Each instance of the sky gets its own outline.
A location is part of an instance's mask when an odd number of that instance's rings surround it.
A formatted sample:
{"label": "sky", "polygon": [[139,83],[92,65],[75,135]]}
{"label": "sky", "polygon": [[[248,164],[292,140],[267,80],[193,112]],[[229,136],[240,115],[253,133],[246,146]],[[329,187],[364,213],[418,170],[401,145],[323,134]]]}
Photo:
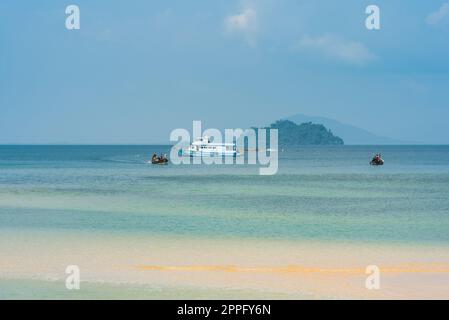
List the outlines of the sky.
{"label": "sky", "polygon": [[[204,128],[243,128],[266,125],[276,120],[300,113],[331,118],[398,140],[434,144],[449,144],[449,1],[357,0],[338,1],[296,0],[176,0],[154,1],[144,0],[122,1],[1,0],[0,5],[0,144],[138,144],[169,143],[170,132],[177,128],[192,129],[192,120],[201,120]],[[376,4],[380,10],[380,30],[368,30],[365,26],[366,6]],[[80,30],[66,30],[66,6],[76,4],[80,10]]]}

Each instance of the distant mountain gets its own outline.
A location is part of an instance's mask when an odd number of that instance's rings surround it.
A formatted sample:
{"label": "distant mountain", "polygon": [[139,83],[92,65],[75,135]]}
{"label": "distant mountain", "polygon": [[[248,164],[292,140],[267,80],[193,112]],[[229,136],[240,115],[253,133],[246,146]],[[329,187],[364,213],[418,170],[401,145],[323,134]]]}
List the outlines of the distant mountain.
{"label": "distant mountain", "polygon": [[298,124],[311,122],[314,123],[318,123],[322,124],[329,129],[336,135],[340,137],[344,140],[345,144],[354,145],[374,145],[397,144],[403,144],[406,142],[385,137],[379,136],[368,131],[348,124],[345,124],[335,120],[323,117],[319,117],[309,116],[302,114],[298,114],[285,119],[294,122]]}
{"label": "distant mountain", "polygon": [[279,147],[293,147],[303,145],[343,145],[344,141],[339,137],[335,136],[331,131],[321,124],[314,124],[310,122],[306,123],[298,124],[288,120],[279,120],[270,125],[267,129],[278,129],[278,143]]}

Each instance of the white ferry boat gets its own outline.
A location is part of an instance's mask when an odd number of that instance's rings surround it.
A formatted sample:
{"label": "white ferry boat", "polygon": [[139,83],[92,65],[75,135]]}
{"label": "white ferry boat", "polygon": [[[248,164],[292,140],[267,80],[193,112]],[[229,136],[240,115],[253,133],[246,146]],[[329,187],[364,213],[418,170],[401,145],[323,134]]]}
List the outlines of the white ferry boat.
{"label": "white ferry boat", "polygon": [[235,143],[215,143],[211,142],[209,137],[205,136],[196,139],[186,150],[183,154],[190,156],[230,156],[234,157],[238,155],[238,150],[237,152]]}

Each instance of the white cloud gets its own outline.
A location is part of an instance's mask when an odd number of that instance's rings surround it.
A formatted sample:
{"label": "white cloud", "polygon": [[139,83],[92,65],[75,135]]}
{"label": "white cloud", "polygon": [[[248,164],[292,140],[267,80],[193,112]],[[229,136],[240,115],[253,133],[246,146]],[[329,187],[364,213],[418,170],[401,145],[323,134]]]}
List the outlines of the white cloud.
{"label": "white cloud", "polygon": [[437,25],[445,21],[449,23],[449,3],[444,3],[437,11],[432,13],[427,16],[426,21],[428,24],[433,25]]}
{"label": "white cloud", "polygon": [[225,19],[225,29],[227,33],[232,34],[239,35],[243,36],[250,46],[256,46],[256,38],[258,26],[257,23],[257,14],[255,9],[251,7],[247,7],[242,10],[242,12],[234,15],[227,16]]}
{"label": "white cloud", "polygon": [[369,61],[376,59],[376,55],[371,52],[366,46],[359,42],[352,41],[348,41],[333,35],[325,35],[316,37],[304,36],[297,46],[298,49],[305,50],[312,50],[320,53],[332,58],[351,63],[358,64],[363,64]]}

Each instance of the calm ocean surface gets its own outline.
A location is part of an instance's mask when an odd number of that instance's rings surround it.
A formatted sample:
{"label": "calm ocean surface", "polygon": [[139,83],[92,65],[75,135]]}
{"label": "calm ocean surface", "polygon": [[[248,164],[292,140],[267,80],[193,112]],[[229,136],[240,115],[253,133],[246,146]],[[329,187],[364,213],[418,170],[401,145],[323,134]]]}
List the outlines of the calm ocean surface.
{"label": "calm ocean surface", "polygon": [[[169,146],[0,146],[0,229],[10,230],[61,231],[103,233],[114,235],[127,234],[158,235],[178,237],[238,239],[242,238],[300,240],[377,242],[396,243],[428,243],[449,244],[449,146],[371,146],[305,147],[297,150],[279,153],[279,174],[272,176],[259,176],[257,166],[239,165],[226,166],[184,165],[155,166],[146,163],[153,153],[169,153]],[[380,151],[387,162],[384,167],[372,167],[368,165],[371,155]]]}

